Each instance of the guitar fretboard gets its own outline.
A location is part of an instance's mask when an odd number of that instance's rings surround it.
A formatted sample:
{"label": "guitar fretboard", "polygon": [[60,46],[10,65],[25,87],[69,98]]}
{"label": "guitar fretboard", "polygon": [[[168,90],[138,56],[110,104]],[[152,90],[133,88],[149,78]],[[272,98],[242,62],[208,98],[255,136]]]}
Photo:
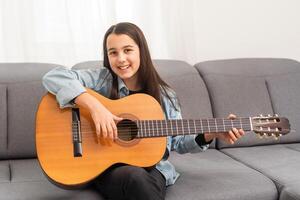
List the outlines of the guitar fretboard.
{"label": "guitar fretboard", "polygon": [[199,119],[195,120],[191,119],[166,120],[141,120],[137,121],[138,131],[137,137],[139,138],[156,137],[169,136],[184,135],[188,135],[204,133],[215,133],[226,132],[232,129],[232,128],[243,129],[246,131],[252,130],[251,118],[238,118],[234,120],[227,119],[221,118],[212,118],[210,119]]}

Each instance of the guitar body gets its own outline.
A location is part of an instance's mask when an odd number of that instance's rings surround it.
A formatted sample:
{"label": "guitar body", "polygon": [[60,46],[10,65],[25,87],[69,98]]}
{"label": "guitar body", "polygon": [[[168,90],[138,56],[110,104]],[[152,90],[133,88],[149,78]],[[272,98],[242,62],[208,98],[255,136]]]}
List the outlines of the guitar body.
{"label": "guitar body", "polygon": [[[81,186],[91,181],[111,166],[117,163],[122,163],[142,167],[149,167],[154,165],[162,159],[166,148],[166,137],[159,137],[140,139],[135,139],[127,141],[119,139],[113,141],[101,138],[98,142],[93,121],[89,113],[86,109],[79,107],[81,128],[82,150],[82,156],[76,157],[74,153],[72,129],[72,108],[60,109],[54,95],[48,93],[43,98],[39,106],[36,117],[36,146],[38,159],[43,170],[48,177],[55,183],[62,186],[69,187],[67,186],[76,187]],[[87,92],[95,97],[107,108],[115,115],[132,120],[164,119],[164,114],[159,104],[155,99],[148,95],[142,94],[136,94],[117,100],[111,100],[106,98],[91,90]]]}

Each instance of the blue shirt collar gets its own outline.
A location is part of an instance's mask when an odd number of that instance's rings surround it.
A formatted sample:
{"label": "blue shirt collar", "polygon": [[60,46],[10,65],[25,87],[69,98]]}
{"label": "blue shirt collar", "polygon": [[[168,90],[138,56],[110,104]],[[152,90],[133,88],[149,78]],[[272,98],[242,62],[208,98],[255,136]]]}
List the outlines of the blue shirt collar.
{"label": "blue shirt collar", "polygon": [[118,77],[118,91],[120,95],[120,97],[123,97],[129,95],[129,90],[122,79]]}

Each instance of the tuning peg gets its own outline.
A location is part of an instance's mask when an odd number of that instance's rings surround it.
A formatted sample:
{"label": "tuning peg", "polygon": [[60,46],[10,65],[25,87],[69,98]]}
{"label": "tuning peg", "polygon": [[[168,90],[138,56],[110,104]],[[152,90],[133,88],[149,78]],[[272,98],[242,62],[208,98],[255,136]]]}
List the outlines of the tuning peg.
{"label": "tuning peg", "polygon": [[268,117],[272,117],[272,115],[270,114],[268,114]]}
{"label": "tuning peg", "polygon": [[263,133],[263,135],[265,138],[269,138],[268,137],[267,133]]}
{"label": "tuning peg", "polygon": [[264,117],[263,114],[258,115],[261,117]]}
{"label": "tuning peg", "polygon": [[274,135],[274,139],[277,140],[278,140],[280,136],[278,135]]}

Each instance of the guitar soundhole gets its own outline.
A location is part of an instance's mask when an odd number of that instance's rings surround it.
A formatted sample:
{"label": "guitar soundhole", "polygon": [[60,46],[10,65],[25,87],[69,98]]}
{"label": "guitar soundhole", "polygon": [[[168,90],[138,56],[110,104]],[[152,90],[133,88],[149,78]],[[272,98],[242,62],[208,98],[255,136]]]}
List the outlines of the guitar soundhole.
{"label": "guitar soundhole", "polygon": [[126,119],[121,121],[117,124],[118,133],[118,137],[122,140],[127,141],[133,140],[136,137],[138,132],[138,128],[135,122],[134,122],[130,120]]}

